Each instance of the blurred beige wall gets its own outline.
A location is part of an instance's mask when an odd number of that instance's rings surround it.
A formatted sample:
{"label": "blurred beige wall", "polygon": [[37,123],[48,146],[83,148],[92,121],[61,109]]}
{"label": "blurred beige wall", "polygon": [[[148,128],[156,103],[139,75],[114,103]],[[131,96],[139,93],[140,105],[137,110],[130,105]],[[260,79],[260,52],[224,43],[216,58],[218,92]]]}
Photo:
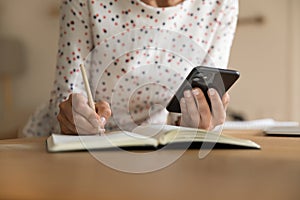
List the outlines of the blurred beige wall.
{"label": "blurred beige wall", "polygon": [[54,70],[55,68],[59,25],[57,16],[51,16],[51,10],[55,7],[59,7],[60,0],[0,0],[0,37],[5,38],[14,38],[19,40],[23,43],[26,50],[26,71],[23,73],[13,77],[12,86],[12,94],[13,100],[12,104],[13,108],[9,110],[2,105],[0,108],[0,138],[5,136],[6,133],[13,135],[20,126],[24,124],[26,120],[35,107],[48,100],[49,96],[49,92],[51,88],[54,75]]}
{"label": "blurred beige wall", "polygon": [[231,105],[234,109],[245,113],[248,119],[267,118],[273,118],[279,120],[291,120],[300,121],[299,113],[300,111],[299,92],[299,79],[300,75],[299,70],[300,65],[299,60],[300,53],[299,48],[299,42],[300,32],[299,28],[300,18],[299,12],[300,8],[299,0],[266,0],[262,1],[258,0],[240,0],[240,19],[248,19],[257,16],[263,16],[264,23],[240,23],[238,27],[232,51],[230,62],[230,67],[236,68],[241,71],[241,78],[239,82],[231,91]]}
{"label": "blurred beige wall", "polygon": [[292,65],[291,74],[291,78],[292,82],[291,87],[291,103],[289,108],[291,115],[292,119],[295,120],[300,121],[300,11],[299,13],[300,7],[300,1],[298,0],[292,0],[292,1],[290,5],[291,26],[291,30],[290,28],[291,34],[291,38],[290,42],[291,48],[290,54],[291,52],[291,67]]}
{"label": "blurred beige wall", "polygon": [[[241,72],[241,79],[231,90],[231,109],[243,113],[248,119],[267,118],[273,118],[279,120],[293,120],[300,121],[300,93],[299,88],[300,66],[299,55],[300,17],[299,13],[300,7],[300,0],[240,0],[240,16],[241,22],[238,27],[230,61],[230,67],[237,69]],[[0,37],[13,37],[22,40],[26,49],[26,63],[27,69],[24,73],[13,78],[12,92],[13,100],[13,109],[7,110],[0,106],[0,139],[13,136],[17,129],[22,125],[37,106],[48,100],[49,94],[53,81],[56,58],[58,35],[58,16],[51,15],[53,8],[58,8],[61,0],[0,0]],[[264,23],[251,23],[251,18],[262,15]]]}

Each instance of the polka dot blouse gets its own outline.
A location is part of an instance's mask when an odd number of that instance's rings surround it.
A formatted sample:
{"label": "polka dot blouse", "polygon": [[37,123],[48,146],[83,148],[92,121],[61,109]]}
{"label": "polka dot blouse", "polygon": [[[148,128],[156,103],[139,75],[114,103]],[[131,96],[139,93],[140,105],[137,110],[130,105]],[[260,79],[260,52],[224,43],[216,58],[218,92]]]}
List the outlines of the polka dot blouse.
{"label": "polka dot blouse", "polygon": [[64,0],[61,5],[60,28],[60,37],[55,79],[50,101],[39,109],[32,115],[23,132],[27,136],[35,136],[48,135],[53,132],[60,133],[59,126],[56,116],[59,112],[59,104],[67,99],[71,93],[80,93],[86,95],[80,71],[79,65],[84,64],[87,70],[89,80],[95,101],[104,100],[111,104],[112,116],[106,126],[106,130],[123,129],[130,130],[140,124],[157,123],[165,123],[168,114],[165,108],[170,99],[192,68],[200,65],[223,68],[227,67],[231,47],[236,27],[238,8],[238,0],[186,0],[176,6],[161,8],[152,7],[140,0]]}

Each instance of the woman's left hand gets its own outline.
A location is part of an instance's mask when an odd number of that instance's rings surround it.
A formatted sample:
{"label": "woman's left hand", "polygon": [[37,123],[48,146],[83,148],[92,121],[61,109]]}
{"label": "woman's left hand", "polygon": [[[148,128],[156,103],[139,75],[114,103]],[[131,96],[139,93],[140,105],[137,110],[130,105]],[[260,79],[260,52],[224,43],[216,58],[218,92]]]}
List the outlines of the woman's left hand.
{"label": "woman's left hand", "polygon": [[200,88],[196,88],[191,91],[185,91],[184,96],[180,101],[181,113],[182,111],[181,121],[180,125],[182,126],[202,129],[211,130],[217,126],[223,124],[226,118],[226,110],[230,101],[230,97],[228,93],[225,93],[222,98],[222,100],[216,90],[212,88],[208,90],[208,94],[210,98],[212,110],[211,111],[207,102],[204,94]]}

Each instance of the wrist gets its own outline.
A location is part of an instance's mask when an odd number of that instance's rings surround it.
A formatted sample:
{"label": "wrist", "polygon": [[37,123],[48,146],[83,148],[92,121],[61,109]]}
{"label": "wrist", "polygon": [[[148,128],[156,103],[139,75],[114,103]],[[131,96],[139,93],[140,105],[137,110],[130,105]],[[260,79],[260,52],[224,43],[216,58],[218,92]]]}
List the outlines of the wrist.
{"label": "wrist", "polygon": [[167,124],[176,126],[180,126],[181,122],[181,115],[183,114],[179,113],[169,113],[168,118]]}

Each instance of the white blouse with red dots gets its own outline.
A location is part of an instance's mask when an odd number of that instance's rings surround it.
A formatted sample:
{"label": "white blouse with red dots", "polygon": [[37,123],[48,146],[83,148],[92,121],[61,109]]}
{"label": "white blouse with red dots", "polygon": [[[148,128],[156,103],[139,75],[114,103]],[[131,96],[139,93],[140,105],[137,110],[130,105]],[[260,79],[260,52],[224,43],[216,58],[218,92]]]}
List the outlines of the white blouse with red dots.
{"label": "white blouse with red dots", "polygon": [[60,24],[60,36],[55,79],[50,101],[36,110],[22,131],[25,136],[43,136],[60,132],[59,125],[56,117],[59,112],[59,104],[67,99],[71,93],[81,93],[86,96],[79,65],[84,64],[86,68],[93,96],[95,101],[103,100],[111,104],[112,116],[105,126],[107,130],[123,129],[130,130],[141,124],[158,123],[165,123],[168,113],[165,108],[168,102],[172,97],[176,90],[193,67],[201,65],[222,68],[227,68],[231,48],[236,28],[238,12],[238,0],[186,0],[176,6],[160,8],[151,6],[139,0],[64,0],[61,5]]}

